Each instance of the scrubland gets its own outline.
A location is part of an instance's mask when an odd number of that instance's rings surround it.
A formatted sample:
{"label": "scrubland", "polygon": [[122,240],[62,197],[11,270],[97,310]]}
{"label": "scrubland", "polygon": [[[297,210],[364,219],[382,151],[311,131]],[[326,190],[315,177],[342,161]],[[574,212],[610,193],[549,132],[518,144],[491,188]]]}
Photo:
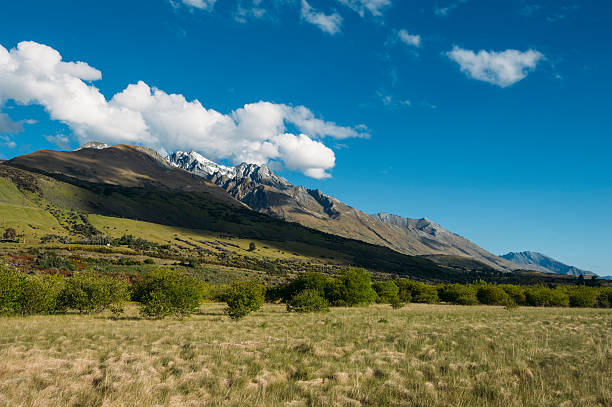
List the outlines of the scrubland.
{"label": "scrubland", "polygon": [[546,308],[523,307],[509,311],[503,307],[411,304],[396,311],[387,305],[350,308],[333,308],[328,314],[287,314],[285,306],[271,304],[241,320],[233,321],[223,314],[223,304],[203,303],[200,313],[184,319],[141,320],[136,306],[130,306],[120,319],[111,319],[110,314],[86,315],[71,314],[23,317],[0,317],[0,406],[332,406],[612,406],[612,309]]}

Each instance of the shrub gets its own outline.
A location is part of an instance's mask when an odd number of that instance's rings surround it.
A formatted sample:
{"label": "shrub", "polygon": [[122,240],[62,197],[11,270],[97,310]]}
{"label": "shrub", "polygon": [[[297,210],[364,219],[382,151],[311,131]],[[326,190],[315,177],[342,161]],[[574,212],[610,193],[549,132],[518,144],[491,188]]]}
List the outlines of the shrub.
{"label": "shrub", "polygon": [[3,239],[8,241],[12,241],[16,240],[17,236],[17,233],[15,229],[11,227],[10,227],[5,230],[3,235]]}
{"label": "shrub", "polygon": [[372,289],[370,274],[364,269],[351,268],[344,274],[328,282],[325,289],[325,296],[332,305],[343,306],[366,305],[371,304],[376,298],[376,292]]}
{"label": "shrub", "polygon": [[498,286],[492,285],[483,285],[478,287],[476,295],[478,300],[481,304],[490,305],[508,305],[514,302],[504,289]]}
{"label": "shrub", "polygon": [[601,290],[597,297],[597,307],[605,308],[609,308],[612,307],[612,287],[608,288],[605,288],[601,289]]}
{"label": "shrub", "polygon": [[19,302],[22,294],[21,291],[22,285],[21,283],[23,276],[19,271],[9,268],[0,264],[0,314],[11,314],[19,311]]}
{"label": "shrub", "polygon": [[434,303],[439,302],[438,291],[434,286],[420,282],[403,279],[395,281],[399,288],[399,294],[400,300],[405,302],[428,303]]}
{"label": "shrub", "polygon": [[203,292],[206,286],[202,283],[195,279],[172,270],[158,270],[145,274],[143,279],[135,284],[133,294],[133,299],[141,304],[141,314],[147,317],[160,318],[171,315],[182,318],[195,312],[199,309],[200,301],[203,296]]}
{"label": "shrub", "polygon": [[530,287],[526,292],[526,301],[528,305],[533,306],[569,306],[569,298],[566,293],[558,289],[552,289],[542,286]]}
{"label": "shrub", "polygon": [[572,307],[595,307],[597,304],[597,298],[600,290],[588,287],[575,287],[569,290],[569,305]]}
{"label": "shrub", "polygon": [[19,312],[24,315],[43,314],[55,313],[58,309],[58,300],[63,289],[65,283],[63,279],[57,277],[44,275],[38,276],[27,276],[22,280],[20,304],[19,305]]}
{"label": "shrub", "polygon": [[476,290],[473,286],[457,284],[450,285],[444,285],[438,289],[438,294],[439,298],[443,301],[461,305],[474,305],[478,304],[478,299],[476,295]]}
{"label": "shrub", "polygon": [[228,306],[226,312],[229,317],[236,320],[242,318],[252,312],[258,310],[263,306],[265,298],[265,289],[260,283],[253,281],[235,281],[228,289],[224,296],[224,299]]}
{"label": "shrub", "polygon": [[509,284],[505,284],[499,286],[505,291],[513,302],[517,305],[527,305],[525,293],[525,289],[521,286]]}
{"label": "shrub", "polygon": [[305,290],[315,290],[321,297],[325,297],[325,292],[330,280],[324,274],[316,272],[308,272],[301,275],[286,286],[285,290],[282,294],[282,298],[287,301],[294,297],[297,294]]}
{"label": "shrub", "polygon": [[100,277],[90,273],[75,273],[71,278],[67,279],[58,299],[58,307],[63,310],[72,309],[77,310],[82,313],[99,312],[109,308],[115,314],[122,312],[124,303],[129,299],[129,296],[127,284],[123,281],[107,277]]}
{"label": "shrub", "polygon": [[36,267],[42,269],[48,269],[52,268],[62,270],[74,270],[75,268],[73,264],[69,260],[64,258],[58,254],[54,252],[45,252],[37,257],[35,264]]}
{"label": "shrub", "polygon": [[329,306],[326,300],[322,297],[318,291],[310,289],[306,289],[293,296],[287,304],[287,311],[290,312],[306,313],[311,312],[329,312]]}
{"label": "shrub", "polygon": [[399,294],[399,287],[392,281],[388,280],[386,281],[379,281],[373,284],[373,288],[377,295],[376,302],[379,303],[391,304],[395,302],[400,303]]}

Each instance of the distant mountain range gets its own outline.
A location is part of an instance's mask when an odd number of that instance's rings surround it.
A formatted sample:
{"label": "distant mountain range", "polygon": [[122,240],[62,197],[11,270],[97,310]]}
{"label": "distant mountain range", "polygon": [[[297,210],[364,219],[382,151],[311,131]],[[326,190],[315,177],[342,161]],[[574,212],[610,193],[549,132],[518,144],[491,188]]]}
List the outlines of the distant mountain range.
{"label": "distant mountain range", "polygon": [[586,276],[592,276],[597,274],[590,271],[582,270],[573,266],[567,265],[541,253],[530,251],[524,251],[522,252],[510,252],[501,256],[499,256],[516,264],[532,270],[549,273],[561,274],[575,276],[583,275]]}
{"label": "distant mountain range", "polygon": [[173,165],[200,176],[222,188],[235,198],[257,211],[284,220],[297,223],[325,232],[388,247],[405,254],[424,256],[441,264],[447,264],[450,256],[466,257],[475,259],[496,270],[511,271],[520,267],[483,249],[474,243],[448,230],[426,218],[412,219],[381,212],[371,215],[349,206],[319,190],[308,189],[301,186],[296,186],[276,174],[264,165],[247,164],[243,163],[234,167],[220,165],[195,152],[183,152],[179,151],[165,158]]}

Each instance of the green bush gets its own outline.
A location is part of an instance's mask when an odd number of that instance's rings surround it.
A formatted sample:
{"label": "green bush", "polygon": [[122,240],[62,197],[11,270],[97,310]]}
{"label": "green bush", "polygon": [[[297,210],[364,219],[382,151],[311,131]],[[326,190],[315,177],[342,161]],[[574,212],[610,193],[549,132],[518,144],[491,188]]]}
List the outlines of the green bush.
{"label": "green bush", "polygon": [[532,287],[526,290],[526,304],[532,306],[560,306],[564,307],[569,305],[569,296],[564,292],[558,289],[552,289],[541,286],[535,286],[537,287]]}
{"label": "green bush", "polygon": [[65,284],[64,279],[52,276],[45,275],[35,276],[29,276],[23,277],[21,288],[21,297],[19,303],[19,312],[24,315],[43,314],[48,314],[56,312],[60,308],[58,302],[60,295],[64,288]]}
{"label": "green bush", "polygon": [[236,320],[244,317],[250,313],[258,310],[263,306],[265,298],[265,288],[260,283],[253,281],[237,281],[232,283],[224,295],[224,299],[228,307],[226,310],[227,315],[231,318]]}
{"label": "green bush", "polygon": [[574,287],[568,290],[569,300],[569,305],[572,307],[595,307],[597,304],[598,295],[600,294],[600,290],[595,288],[587,287]]}
{"label": "green bush", "polygon": [[100,312],[106,309],[110,309],[115,314],[122,312],[124,303],[129,299],[128,285],[123,281],[107,277],[101,277],[91,273],[80,272],[74,274],[71,278],[67,279],[62,290],[59,294],[58,303],[58,307],[63,310],[73,309],[83,313]]}
{"label": "green bush", "polygon": [[599,293],[597,297],[597,307],[605,308],[609,308],[612,307],[612,287],[608,287],[610,288],[602,288]]}
{"label": "green bush", "polygon": [[62,270],[74,270],[75,268],[73,264],[67,259],[66,259],[54,252],[45,252],[40,255],[37,258],[34,265],[38,268],[43,269],[50,269],[52,268]]}
{"label": "green bush", "polygon": [[321,297],[325,297],[325,292],[330,280],[330,279],[321,273],[315,272],[302,273],[298,278],[297,278],[288,284],[282,294],[283,299],[287,301],[294,297],[297,294],[305,290],[315,290]]}
{"label": "green bush", "polygon": [[23,275],[18,271],[2,265],[0,265],[0,314],[12,314],[20,311],[20,300],[23,292],[21,292]]}
{"label": "green bush", "polygon": [[490,305],[508,305],[514,302],[504,289],[498,286],[492,285],[482,285],[477,288],[476,296],[478,300],[481,304]]}
{"label": "green bush", "polygon": [[499,285],[508,295],[513,302],[517,305],[527,305],[524,287],[516,285],[508,284],[502,284],[504,285]]}
{"label": "green bush", "polygon": [[438,290],[438,297],[443,301],[461,305],[474,305],[478,304],[478,299],[476,295],[476,290],[474,286],[468,285],[454,284],[441,286]]}
{"label": "green bush", "polygon": [[141,304],[141,314],[147,317],[154,318],[161,318],[172,315],[181,318],[198,311],[206,286],[202,283],[195,279],[172,270],[157,270],[144,275],[143,279],[135,284],[132,298]]}
{"label": "green bush", "polygon": [[341,306],[368,305],[375,301],[376,297],[376,293],[372,288],[370,275],[365,269],[351,268],[344,274],[328,282],[325,291],[325,297],[332,305]]}
{"label": "green bush", "polygon": [[415,281],[404,279],[400,279],[395,282],[399,289],[399,294],[400,300],[405,302],[426,303],[435,303],[439,302],[438,291],[435,286]]}
{"label": "green bush", "polygon": [[389,304],[396,303],[400,303],[399,294],[399,288],[391,279],[386,281],[381,281],[375,282],[372,286],[377,295],[376,302],[379,303]]}
{"label": "green bush", "polygon": [[293,296],[287,304],[287,311],[290,312],[306,313],[313,312],[329,312],[329,306],[326,300],[322,297],[318,291],[310,289],[306,289]]}

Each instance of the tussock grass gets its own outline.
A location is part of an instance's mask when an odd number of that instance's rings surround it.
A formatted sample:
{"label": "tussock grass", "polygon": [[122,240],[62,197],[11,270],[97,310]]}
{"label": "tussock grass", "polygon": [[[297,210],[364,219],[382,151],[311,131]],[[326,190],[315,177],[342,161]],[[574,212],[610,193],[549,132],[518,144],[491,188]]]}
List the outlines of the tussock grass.
{"label": "tussock grass", "polygon": [[567,406],[612,406],[612,310],[602,309],[522,308],[512,311],[490,306],[471,307],[413,304],[396,311],[385,305],[362,308],[335,308],[328,314],[288,314],[282,305],[271,305],[241,321],[235,322],[224,316],[222,304],[204,304],[199,315],[183,320],[139,320],[134,306],[123,319],[115,320],[102,316],[68,315],[0,318],[0,406],[297,406]]}

